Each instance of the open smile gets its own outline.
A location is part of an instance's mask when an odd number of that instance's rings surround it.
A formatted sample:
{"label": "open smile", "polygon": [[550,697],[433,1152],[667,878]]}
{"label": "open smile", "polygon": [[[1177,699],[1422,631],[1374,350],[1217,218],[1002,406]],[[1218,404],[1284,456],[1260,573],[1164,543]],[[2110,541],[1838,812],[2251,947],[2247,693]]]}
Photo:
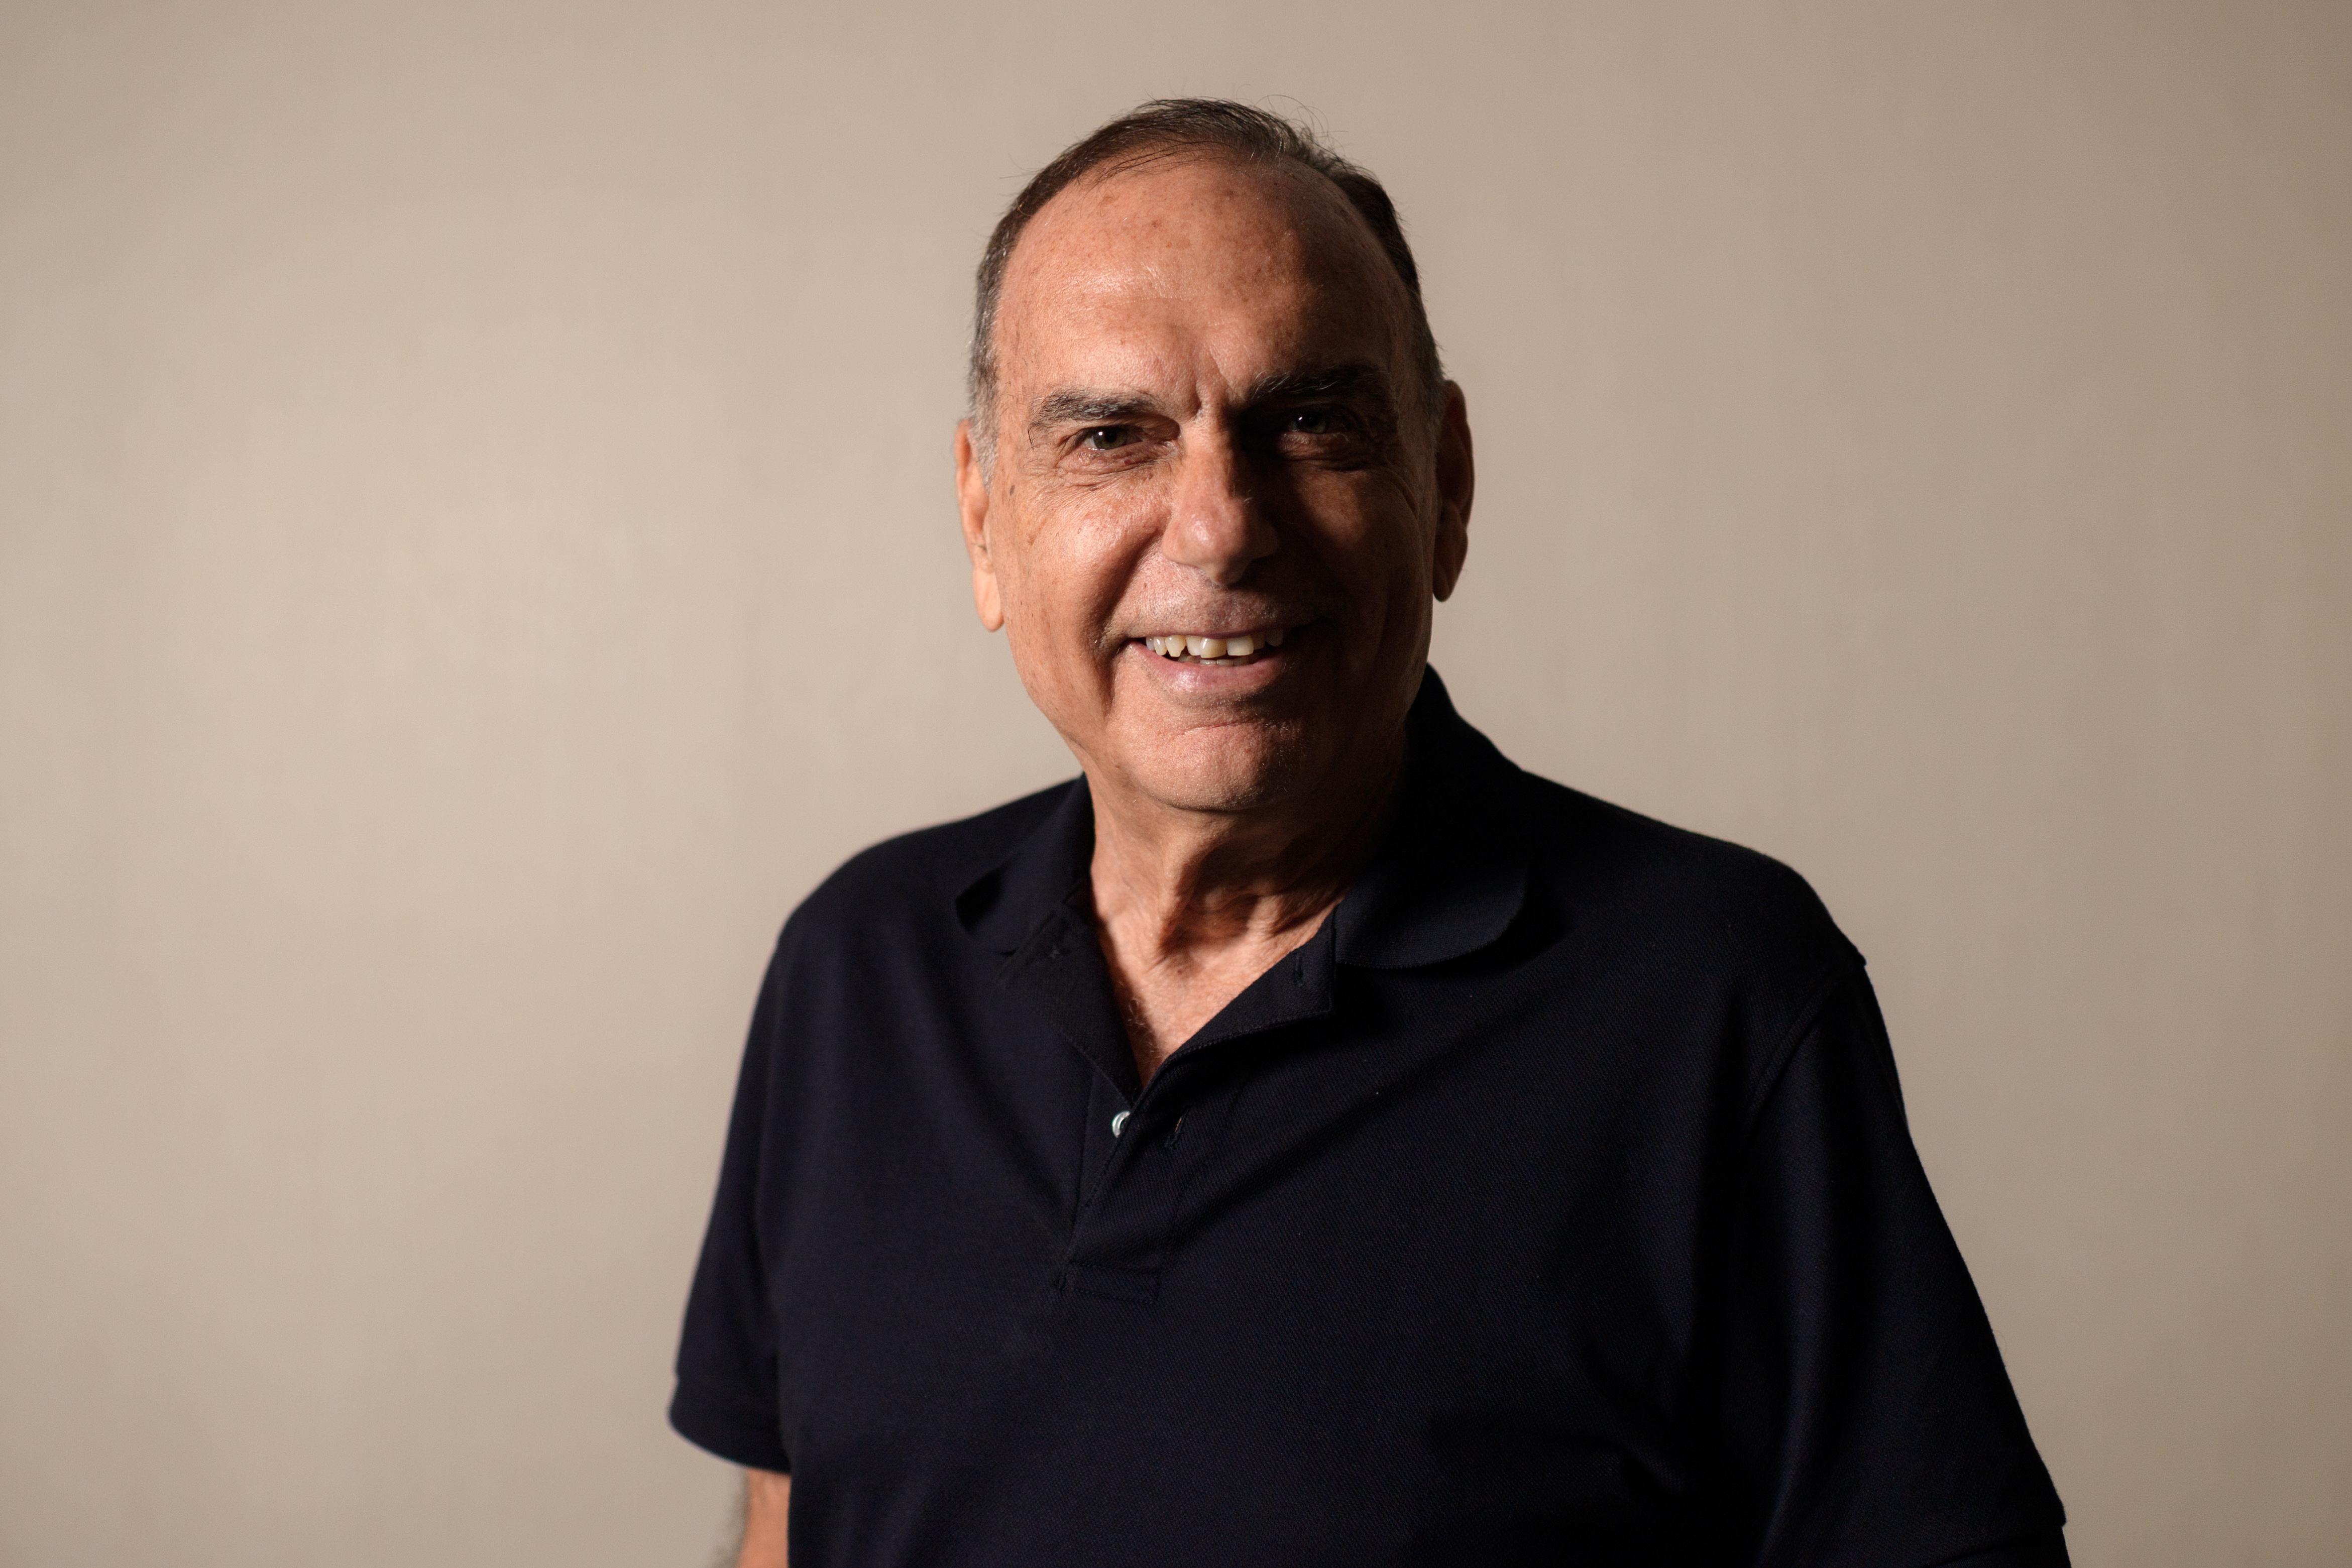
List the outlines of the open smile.
{"label": "open smile", "polygon": [[1186,634],[1148,636],[1138,640],[1152,653],[1171,661],[1222,666],[1233,666],[1254,662],[1284,643],[1287,628],[1271,627],[1264,630],[1223,637]]}

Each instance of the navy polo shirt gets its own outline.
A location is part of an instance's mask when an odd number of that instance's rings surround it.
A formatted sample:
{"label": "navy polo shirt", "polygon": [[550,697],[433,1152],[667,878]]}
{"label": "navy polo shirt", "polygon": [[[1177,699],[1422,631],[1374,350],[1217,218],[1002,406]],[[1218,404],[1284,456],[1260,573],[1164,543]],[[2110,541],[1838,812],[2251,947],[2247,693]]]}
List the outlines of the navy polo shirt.
{"label": "navy polo shirt", "polygon": [[1408,769],[1381,848],[1315,937],[1259,977],[1139,1087],[1090,912],[1091,798],[1083,780],[864,852],[819,888],[786,923],[758,1003],[681,1347],[672,1422],[688,1438],[741,1465],[793,1473],[789,1548],[796,1568],[926,1565],[1699,1563],[1916,1568],[2063,1563],[2060,1504],[2028,1435],[1985,1317],[1908,1139],[1892,1058],[1861,960],[1796,874],[1756,854],[1674,829],[1519,772],[1455,714],[1433,672],[1411,713]]}

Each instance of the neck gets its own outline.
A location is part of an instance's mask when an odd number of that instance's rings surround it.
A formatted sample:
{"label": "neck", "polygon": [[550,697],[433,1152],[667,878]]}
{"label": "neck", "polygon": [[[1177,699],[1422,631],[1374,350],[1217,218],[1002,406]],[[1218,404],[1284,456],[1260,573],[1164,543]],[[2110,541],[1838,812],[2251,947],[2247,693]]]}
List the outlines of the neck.
{"label": "neck", "polygon": [[1405,745],[1401,728],[1391,744],[1334,785],[1294,792],[1296,796],[1258,810],[1212,812],[1171,807],[1089,775],[1096,816],[1091,884],[1100,940],[1120,997],[1139,1070],[1147,1081],[1160,1062],[1261,973],[1314,935],[1370,857],[1402,771]]}

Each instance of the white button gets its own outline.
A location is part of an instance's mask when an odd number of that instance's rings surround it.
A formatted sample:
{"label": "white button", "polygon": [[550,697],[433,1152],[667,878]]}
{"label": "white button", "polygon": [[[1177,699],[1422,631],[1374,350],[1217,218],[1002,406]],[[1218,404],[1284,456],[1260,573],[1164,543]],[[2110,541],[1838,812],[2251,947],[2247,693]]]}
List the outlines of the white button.
{"label": "white button", "polygon": [[1115,1114],[1110,1121],[1110,1129],[1115,1138],[1122,1133],[1124,1126],[1129,1119],[1130,1112],[1123,1110]]}

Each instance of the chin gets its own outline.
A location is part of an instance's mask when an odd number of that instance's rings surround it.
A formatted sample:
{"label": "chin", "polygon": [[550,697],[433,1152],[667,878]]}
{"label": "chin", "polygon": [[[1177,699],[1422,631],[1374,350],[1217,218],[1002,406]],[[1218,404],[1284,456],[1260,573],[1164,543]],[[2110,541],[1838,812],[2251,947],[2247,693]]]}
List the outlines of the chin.
{"label": "chin", "polygon": [[1234,724],[1205,732],[1195,731],[1172,746],[1153,752],[1150,762],[1135,771],[1136,783],[1148,794],[1166,805],[1184,810],[1244,814],[1275,806],[1294,794],[1313,770],[1298,738],[1279,729]]}

